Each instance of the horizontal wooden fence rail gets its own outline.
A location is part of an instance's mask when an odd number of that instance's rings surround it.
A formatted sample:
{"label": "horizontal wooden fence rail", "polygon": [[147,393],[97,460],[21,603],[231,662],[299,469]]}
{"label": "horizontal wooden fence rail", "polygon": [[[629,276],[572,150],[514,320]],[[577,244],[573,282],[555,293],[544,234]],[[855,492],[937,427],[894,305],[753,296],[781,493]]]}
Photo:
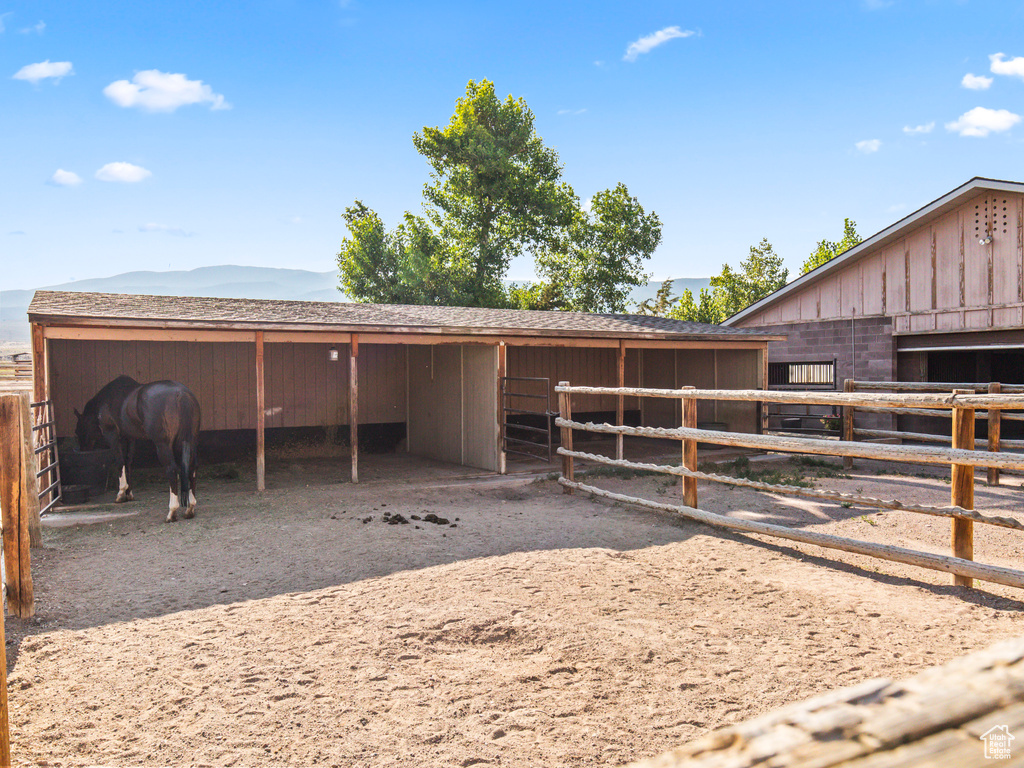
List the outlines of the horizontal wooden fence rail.
{"label": "horizontal wooden fence rail", "polygon": [[[902,430],[867,429],[855,427],[855,415],[857,411],[871,413],[885,413],[896,416],[916,416],[930,418],[956,418],[957,408],[929,410],[925,408],[864,406],[851,403],[844,407],[843,428],[843,439],[851,441],[859,438],[939,443],[952,443],[952,438],[948,436]],[[935,382],[877,382],[848,379],[844,381],[844,392],[848,394],[885,391],[903,393],[940,392],[958,392],[968,395],[979,392],[986,392],[988,396],[1024,393],[1024,384],[1005,384],[998,382],[951,383]],[[987,436],[985,440],[975,440],[974,445],[985,445],[991,453],[1010,449],[1024,449],[1024,440],[1001,439],[1002,421],[1018,422],[1024,420],[1024,413],[1011,411],[1008,407],[993,401],[987,408],[975,407],[972,418],[987,420]],[[989,485],[999,485],[1001,468],[988,466],[987,479]],[[843,463],[847,468],[852,467],[852,458],[846,458]]]}
{"label": "horizontal wooden fence rail", "polygon": [[844,537],[823,534],[712,513],[704,510],[631,497],[560,478],[561,485],[613,500],[659,510],[677,513],[694,520],[716,526],[792,540],[917,566],[1024,589],[1024,572],[998,566],[984,565],[971,560],[916,551],[900,547],[870,543]]}
{"label": "horizontal wooden fence rail", "polygon": [[948,409],[953,407],[974,408],[1024,409],[1024,398],[1014,395],[990,395],[927,393],[911,394],[861,394],[830,391],[729,390],[632,388],[573,386],[566,389],[555,388],[555,392],[566,391],[577,394],[612,395],[621,394],[630,397],[651,397],[655,398],[783,403],[833,405],[861,407],[892,405],[934,409]]}
{"label": "horizontal wooden fence rail", "polygon": [[[1024,531],[1024,522],[1013,518],[985,515],[974,510],[973,477],[974,466],[1024,470],[1024,455],[973,450],[975,407],[987,407],[995,413],[1002,408],[1024,408],[1024,396],[989,389],[989,394],[977,395],[965,390],[932,394],[859,395],[849,392],[798,392],[747,390],[650,389],[571,386],[563,381],[554,389],[559,395],[560,414],[555,423],[562,431],[562,445],[557,451],[563,458],[561,484],[567,494],[575,490],[654,509],[672,511],[701,522],[742,531],[779,537],[952,573],[955,584],[970,586],[975,578],[1016,587],[1024,587],[1024,571],[973,562],[973,522],[977,522]],[[915,505],[834,491],[773,484],[697,471],[696,446],[700,442],[764,450],[952,466],[951,504],[947,506]],[[776,435],[745,434],[695,428],[697,399],[838,404],[872,403],[869,407],[900,409],[912,406],[950,409],[954,418],[952,437],[942,439],[953,444],[948,448],[839,441]],[[855,505],[906,511],[951,518],[953,557],[718,515],[697,508],[697,479],[728,484],[766,492]],[[683,401],[683,427],[669,428],[583,423],[572,420],[571,394],[593,394],[677,398]],[[675,505],[614,493],[575,481],[575,459],[608,465],[673,475],[683,478],[683,505]],[[576,430],[600,434],[681,440],[682,460],[678,466],[637,462],[574,450],[572,436]]]}
{"label": "horizontal wooden fence rail", "polygon": [[783,436],[724,432],[694,428],[667,428],[616,426],[607,424],[582,423],[559,418],[555,421],[555,426],[597,433],[667,439],[684,439],[730,446],[782,452],[801,453],[939,465],[958,464],[1024,470],[1024,455],[994,453],[956,448],[938,448],[829,440]]}

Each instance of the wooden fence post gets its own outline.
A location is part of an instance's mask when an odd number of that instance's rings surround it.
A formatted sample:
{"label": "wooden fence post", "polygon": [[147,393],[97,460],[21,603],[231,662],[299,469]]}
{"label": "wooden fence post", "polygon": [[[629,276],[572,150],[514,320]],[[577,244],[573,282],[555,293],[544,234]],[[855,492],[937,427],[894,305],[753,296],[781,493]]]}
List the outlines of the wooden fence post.
{"label": "wooden fence post", "polygon": [[31,426],[22,422],[23,399],[27,400],[28,393],[20,394],[0,395],[0,509],[2,513],[2,534],[8,604],[11,613],[21,618],[30,618],[34,613],[33,589],[30,560],[30,523],[29,506],[26,502],[26,494],[38,495],[38,489],[34,478],[26,485],[23,469],[26,440],[21,430]]}
{"label": "wooden fence post", "polygon": [[255,358],[256,368],[255,372],[256,396],[256,436],[257,440],[256,455],[256,469],[257,491],[264,491],[266,487],[265,480],[265,424],[266,420],[265,387],[264,336],[263,331],[255,331]]}
{"label": "wooden fence post", "polygon": [[[974,465],[951,464],[951,504],[967,509],[974,509]],[[973,450],[975,430],[975,409],[954,406],[952,416],[952,449],[960,449]],[[952,552],[955,557],[973,561],[973,521],[954,517],[952,521]],[[958,586],[973,587],[973,578],[954,574],[953,583]],[[973,394],[972,390],[953,390],[953,395]]]}
{"label": "wooden fence post", "polygon": [[[625,385],[624,381],[625,373],[625,355],[626,349],[624,340],[620,340],[619,345],[617,372],[618,388],[622,389]],[[616,417],[618,426],[624,426],[624,396],[620,393],[617,397],[617,408]],[[620,434],[616,436],[616,459],[621,461],[624,457],[624,436]]]}
{"label": "wooden fence post", "polygon": [[[697,471],[697,441],[693,439],[683,439],[682,444],[682,462],[684,467],[692,471]],[[682,427],[687,428],[697,428],[697,400],[693,398],[682,398]],[[682,481],[683,491],[683,502],[685,506],[697,508],[698,504],[697,487],[697,479],[692,477],[683,477]],[[683,390],[694,390],[694,386],[685,386]]]}
{"label": "wooden fence post", "polygon": [[[850,442],[855,440],[854,429],[854,406],[843,406],[843,431],[842,440]],[[853,379],[846,379],[844,382],[844,392],[852,394],[855,390],[855,383]],[[843,458],[843,463],[844,469],[853,469],[853,457],[848,457]]]}
{"label": "wooden fence post", "polygon": [[359,445],[358,438],[359,415],[358,410],[359,395],[358,366],[359,340],[358,334],[352,333],[349,348],[349,400],[350,434],[351,481],[354,485],[359,483],[358,470]]}
{"label": "wooden fence post", "polygon": [[[989,408],[988,413],[988,451],[995,452],[1000,452],[1001,424],[1001,409]],[[987,481],[989,486],[998,486],[1000,482],[1000,471],[998,467],[989,467],[987,473]],[[999,394],[1001,390],[1001,383],[992,381],[988,386],[988,394]]]}
{"label": "wooden fence post", "polygon": [[[571,394],[567,392],[559,392],[559,410],[561,419],[570,421],[572,417],[571,404]],[[573,429],[563,426],[560,432],[560,445],[568,451],[573,451]],[[573,457],[562,455],[562,476],[571,481],[575,481]],[[563,493],[572,495],[572,488],[563,486]],[[560,381],[558,387],[568,387],[570,382]]]}
{"label": "wooden fence post", "polygon": [[23,514],[27,521],[30,542],[32,547],[42,547],[40,509],[40,498],[38,492],[39,479],[38,474],[38,463],[33,436],[33,426],[34,422],[29,397],[23,397],[21,404],[21,428],[23,439],[22,483],[26,491],[23,495]]}

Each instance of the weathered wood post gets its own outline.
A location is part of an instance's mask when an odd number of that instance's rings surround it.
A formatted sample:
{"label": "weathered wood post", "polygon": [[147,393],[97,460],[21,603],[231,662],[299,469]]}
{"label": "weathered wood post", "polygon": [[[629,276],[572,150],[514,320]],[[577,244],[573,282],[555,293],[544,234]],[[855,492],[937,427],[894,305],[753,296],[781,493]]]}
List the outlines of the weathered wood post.
{"label": "weathered wood post", "polygon": [[[953,463],[951,469],[951,504],[968,510],[974,508],[974,465]],[[975,409],[962,407],[954,405],[952,416],[952,449],[974,450],[975,420]],[[973,561],[973,521],[959,518],[952,518],[952,552],[955,557]],[[969,587],[973,587],[973,578],[954,574],[953,585]],[[973,390],[958,389],[953,391],[954,395],[973,395]]]}
{"label": "weathered wood post", "polygon": [[358,377],[358,361],[359,341],[358,334],[352,333],[349,348],[349,405],[350,427],[351,482],[358,485],[358,458],[359,454],[358,431],[359,422],[358,405],[359,398],[358,393],[359,386]]}
{"label": "weathered wood post", "polygon": [[[853,442],[855,438],[854,431],[854,407],[849,405],[843,405],[843,440],[849,442]],[[855,383],[853,379],[846,379],[844,382],[844,393],[852,393],[855,391]],[[853,469],[853,456],[848,456],[843,459],[844,469]]]}
{"label": "weathered wood post", "polygon": [[33,548],[42,546],[40,510],[40,498],[38,492],[39,479],[38,462],[33,435],[33,426],[34,422],[29,397],[25,396],[21,398],[20,418],[23,441],[22,483],[26,490],[23,496],[23,514],[27,522],[30,543]]}
{"label": "weathered wood post", "polygon": [[0,513],[2,517],[2,533],[9,612],[21,618],[30,618],[34,613],[33,589],[30,560],[30,518],[26,495],[37,496],[38,490],[34,477],[27,484],[23,470],[26,440],[22,429],[29,429],[30,425],[22,421],[22,399],[27,400],[29,393],[0,395]]}
{"label": "weathered wood post", "polygon": [[[617,371],[617,385],[620,390],[625,386],[624,382],[625,368],[625,355],[626,349],[624,340],[620,340],[619,345]],[[619,426],[624,426],[624,396],[620,392],[617,396],[617,409],[616,416],[617,420],[616,424]],[[624,437],[621,433],[616,436],[616,459],[621,461],[624,457]]]}
{"label": "weathered wood post", "polygon": [[266,410],[265,398],[264,335],[263,331],[256,331],[255,336],[256,418],[256,434],[257,442],[256,469],[257,491],[264,491],[266,487],[265,482],[265,432]]}
{"label": "weathered wood post", "polygon": [[[568,421],[572,419],[571,402],[571,394],[567,392],[559,392],[559,410],[561,419]],[[573,451],[573,430],[563,425],[560,429],[560,445],[568,451]],[[562,455],[562,476],[571,481],[575,481],[574,470],[574,457]],[[563,485],[563,493],[572,494],[573,489]],[[568,387],[570,382],[560,381],[558,387]]]}
{"label": "weathered wood post", "polygon": [[[684,468],[693,471],[697,471],[697,439],[683,439],[682,444],[682,461]],[[682,427],[694,429],[697,427],[697,398],[682,398]],[[690,477],[683,477],[682,481],[683,489],[683,502],[685,506],[696,508],[698,504],[697,487],[697,479]],[[684,386],[683,390],[694,390],[694,386]]]}
{"label": "weathered wood post", "polygon": [[[988,408],[988,451],[995,452],[1000,452],[1001,426],[1001,409]],[[989,467],[987,473],[987,481],[989,486],[997,486],[1000,482],[1000,471],[998,467]],[[1001,390],[1001,384],[997,382],[989,382],[988,389],[988,394],[999,394]]]}

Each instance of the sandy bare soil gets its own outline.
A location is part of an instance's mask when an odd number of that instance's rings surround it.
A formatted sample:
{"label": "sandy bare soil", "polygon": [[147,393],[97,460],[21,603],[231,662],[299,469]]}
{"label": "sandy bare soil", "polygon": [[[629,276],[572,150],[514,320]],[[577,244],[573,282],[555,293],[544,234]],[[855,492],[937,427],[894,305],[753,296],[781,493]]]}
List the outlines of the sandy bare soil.
{"label": "sandy bare soil", "polygon": [[[341,483],[346,469],[296,461],[271,477],[272,490],[258,497],[244,481],[204,482],[197,519],[164,525],[166,492],[154,485],[139,490],[132,515],[105,522],[44,529],[45,549],[33,555],[38,617],[27,624],[8,619],[9,697],[16,765],[614,766],[653,755],[713,729],[822,691],[876,677],[900,677],[1024,631],[1024,595],[993,585],[973,592],[949,586],[950,576],[863,557],[735,535],[673,517],[564,494],[552,480],[487,479],[470,482],[425,480],[398,457],[377,457],[375,480],[357,486]],[[702,508],[946,553],[949,520],[775,498],[701,484]],[[948,504],[949,485],[941,479],[877,474],[870,465],[845,478],[820,478],[819,487]],[[1021,567],[1024,534],[976,525],[976,559]],[[679,488],[660,477],[612,477],[595,480],[604,487],[662,500],[679,499]],[[993,490],[977,485],[977,508],[1020,516],[1024,493],[1018,485]],[[404,516],[409,524],[386,524],[384,514]],[[412,520],[433,513],[448,524]]]}

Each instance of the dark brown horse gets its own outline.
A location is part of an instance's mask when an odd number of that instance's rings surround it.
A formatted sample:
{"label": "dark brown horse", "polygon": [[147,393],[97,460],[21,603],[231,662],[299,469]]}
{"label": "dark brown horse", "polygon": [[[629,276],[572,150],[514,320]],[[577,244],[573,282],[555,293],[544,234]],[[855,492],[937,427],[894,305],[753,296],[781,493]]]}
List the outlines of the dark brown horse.
{"label": "dark brown horse", "polygon": [[157,381],[142,385],[130,377],[123,374],[105,386],[86,404],[82,413],[75,410],[77,418],[76,434],[80,450],[94,450],[102,437],[115,452],[121,471],[117,502],[133,501],[131,485],[131,469],[136,439],[152,439],[169,484],[170,498],[167,522],[176,521],[178,507],[184,507],[184,518],[194,518],[196,501],[197,440],[200,428],[201,413],[197,398],[186,386],[172,381]]}

